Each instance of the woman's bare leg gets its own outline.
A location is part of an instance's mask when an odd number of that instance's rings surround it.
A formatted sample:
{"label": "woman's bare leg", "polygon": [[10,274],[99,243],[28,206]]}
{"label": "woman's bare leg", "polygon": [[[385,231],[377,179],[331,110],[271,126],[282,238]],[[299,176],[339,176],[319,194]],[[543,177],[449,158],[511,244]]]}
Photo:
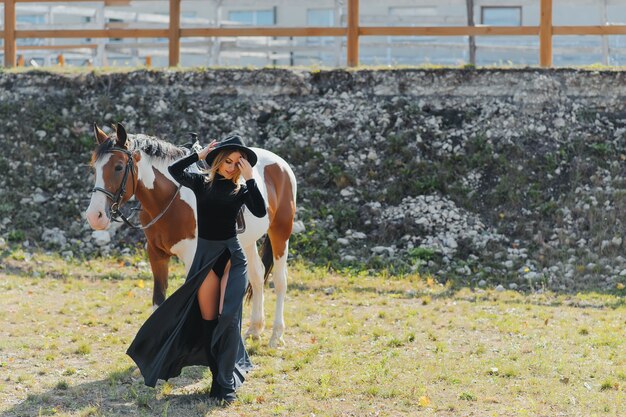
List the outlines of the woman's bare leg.
{"label": "woman's bare leg", "polygon": [[226,265],[224,271],[220,284],[220,289],[219,310],[219,314],[221,314],[223,309],[224,297],[227,284],[228,280],[231,263],[230,264],[230,260]]}
{"label": "woman's bare leg", "polygon": [[218,314],[218,308],[220,304],[220,281],[215,272],[211,270],[198,290],[197,297],[203,320],[213,320],[217,318]]}

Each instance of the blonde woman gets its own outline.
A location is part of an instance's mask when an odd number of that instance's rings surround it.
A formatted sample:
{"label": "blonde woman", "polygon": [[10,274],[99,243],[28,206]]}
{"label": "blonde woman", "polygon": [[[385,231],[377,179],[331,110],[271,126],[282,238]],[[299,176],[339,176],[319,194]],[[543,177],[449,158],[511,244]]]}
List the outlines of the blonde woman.
{"label": "blonde woman", "polygon": [[[193,190],[197,200],[198,244],[193,262],[184,284],[155,311],[142,326],[127,352],[137,364],[142,373],[146,385],[154,387],[158,379],[166,380],[179,375],[183,367],[193,365],[208,365],[213,375],[210,397],[229,404],[236,399],[235,391],[243,382],[245,373],[252,367],[241,337],[242,302],[247,285],[247,262],[236,235],[236,217],[243,204],[258,218],[266,215],[266,204],[253,178],[252,168],[257,160],[256,154],[246,146],[239,136],[231,136],[218,143],[214,141],[205,148],[177,161],[169,167],[170,174],[181,184]],[[202,159],[207,162],[209,169],[205,174],[186,173],[185,168]],[[241,185],[240,177],[246,181]]]}

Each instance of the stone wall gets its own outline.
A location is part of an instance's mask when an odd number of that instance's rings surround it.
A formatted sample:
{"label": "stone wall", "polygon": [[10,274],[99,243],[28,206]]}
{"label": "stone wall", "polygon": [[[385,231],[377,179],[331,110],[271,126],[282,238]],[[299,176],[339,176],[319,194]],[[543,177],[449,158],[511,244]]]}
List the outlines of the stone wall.
{"label": "stone wall", "polygon": [[3,151],[0,157],[0,234],[6,244],[62,251],[67,256],[91,256],[141,244],[142,235],[122,227],[109,231],[110,241],[92,233],[83,218],[93,184],[89,161],[94,142],[90,125],[123,122],[129,133],[146,133],[177,143],[185,143],[191,130],[207,141],[238,130],[250,143],[276,152],[292,165],[299,181],[298,218],[305,230],[292,238],[292,255],[317,264],[401,273],[418,270],[464,285],[500,285],[504,288],[610,289],[626,280],[626,260],[622,255],[624,242],[626,131],[626,73],[567,70],[443,70],[326,71],[249,70],[143,71],[124,73],[53,74],[44,72],[0,73],[0,141]]}

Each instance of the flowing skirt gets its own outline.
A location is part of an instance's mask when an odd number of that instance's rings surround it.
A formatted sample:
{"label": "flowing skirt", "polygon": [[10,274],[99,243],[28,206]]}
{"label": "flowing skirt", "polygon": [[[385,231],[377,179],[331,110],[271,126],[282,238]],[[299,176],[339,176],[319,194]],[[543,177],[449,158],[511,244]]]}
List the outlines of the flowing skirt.
{"label": "flowing skirt", "polygon": [[[221,241],[215,241],[199,238],[193,262],[184,284],[162,303],[143,324],[126,353],[135,361],[143,376],[146,385],[154,387],[158,379],[166,380],[180,375],[182,368],[186,366],[199,365],[207,366],[219,360],[218,347],[224,349],[223,342],[220,347],[220,339],[236,319],[239,335],[226,349],[237,349],[233,376],[235,389],[243,383],[245,375],[252,367],[241,336],[242,304],[248,281],[247,276],[247,260],[236,237]],[[203,321],[197,299],[197,291],[210,270],[214,268],[221,277],[226,262],[230,257],[231,265],[224,297],[223,308],[210,341],[203,330]]]}

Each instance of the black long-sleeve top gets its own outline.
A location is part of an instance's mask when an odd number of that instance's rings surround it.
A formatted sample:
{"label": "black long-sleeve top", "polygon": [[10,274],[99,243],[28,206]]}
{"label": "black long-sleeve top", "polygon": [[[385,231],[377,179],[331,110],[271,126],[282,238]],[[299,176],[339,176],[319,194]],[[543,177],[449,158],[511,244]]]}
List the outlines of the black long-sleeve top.
{"label": "black long-sleeve top", "polygon": [[235,184],[231,181],[218,174],[211,184],[205,180],[205,175],[186,172],[185,168],[199,160],[197,152],[191,154],[175,162],[168,167],[169,174],[181,184],[193,190],[197,200],[198,237],[209,240],[225,240],[236,236],[236,217],[243,203],[257,217],[263,217],[266,213],[265,201],[256,184],[255,179],[250,179],[234,194]]}

